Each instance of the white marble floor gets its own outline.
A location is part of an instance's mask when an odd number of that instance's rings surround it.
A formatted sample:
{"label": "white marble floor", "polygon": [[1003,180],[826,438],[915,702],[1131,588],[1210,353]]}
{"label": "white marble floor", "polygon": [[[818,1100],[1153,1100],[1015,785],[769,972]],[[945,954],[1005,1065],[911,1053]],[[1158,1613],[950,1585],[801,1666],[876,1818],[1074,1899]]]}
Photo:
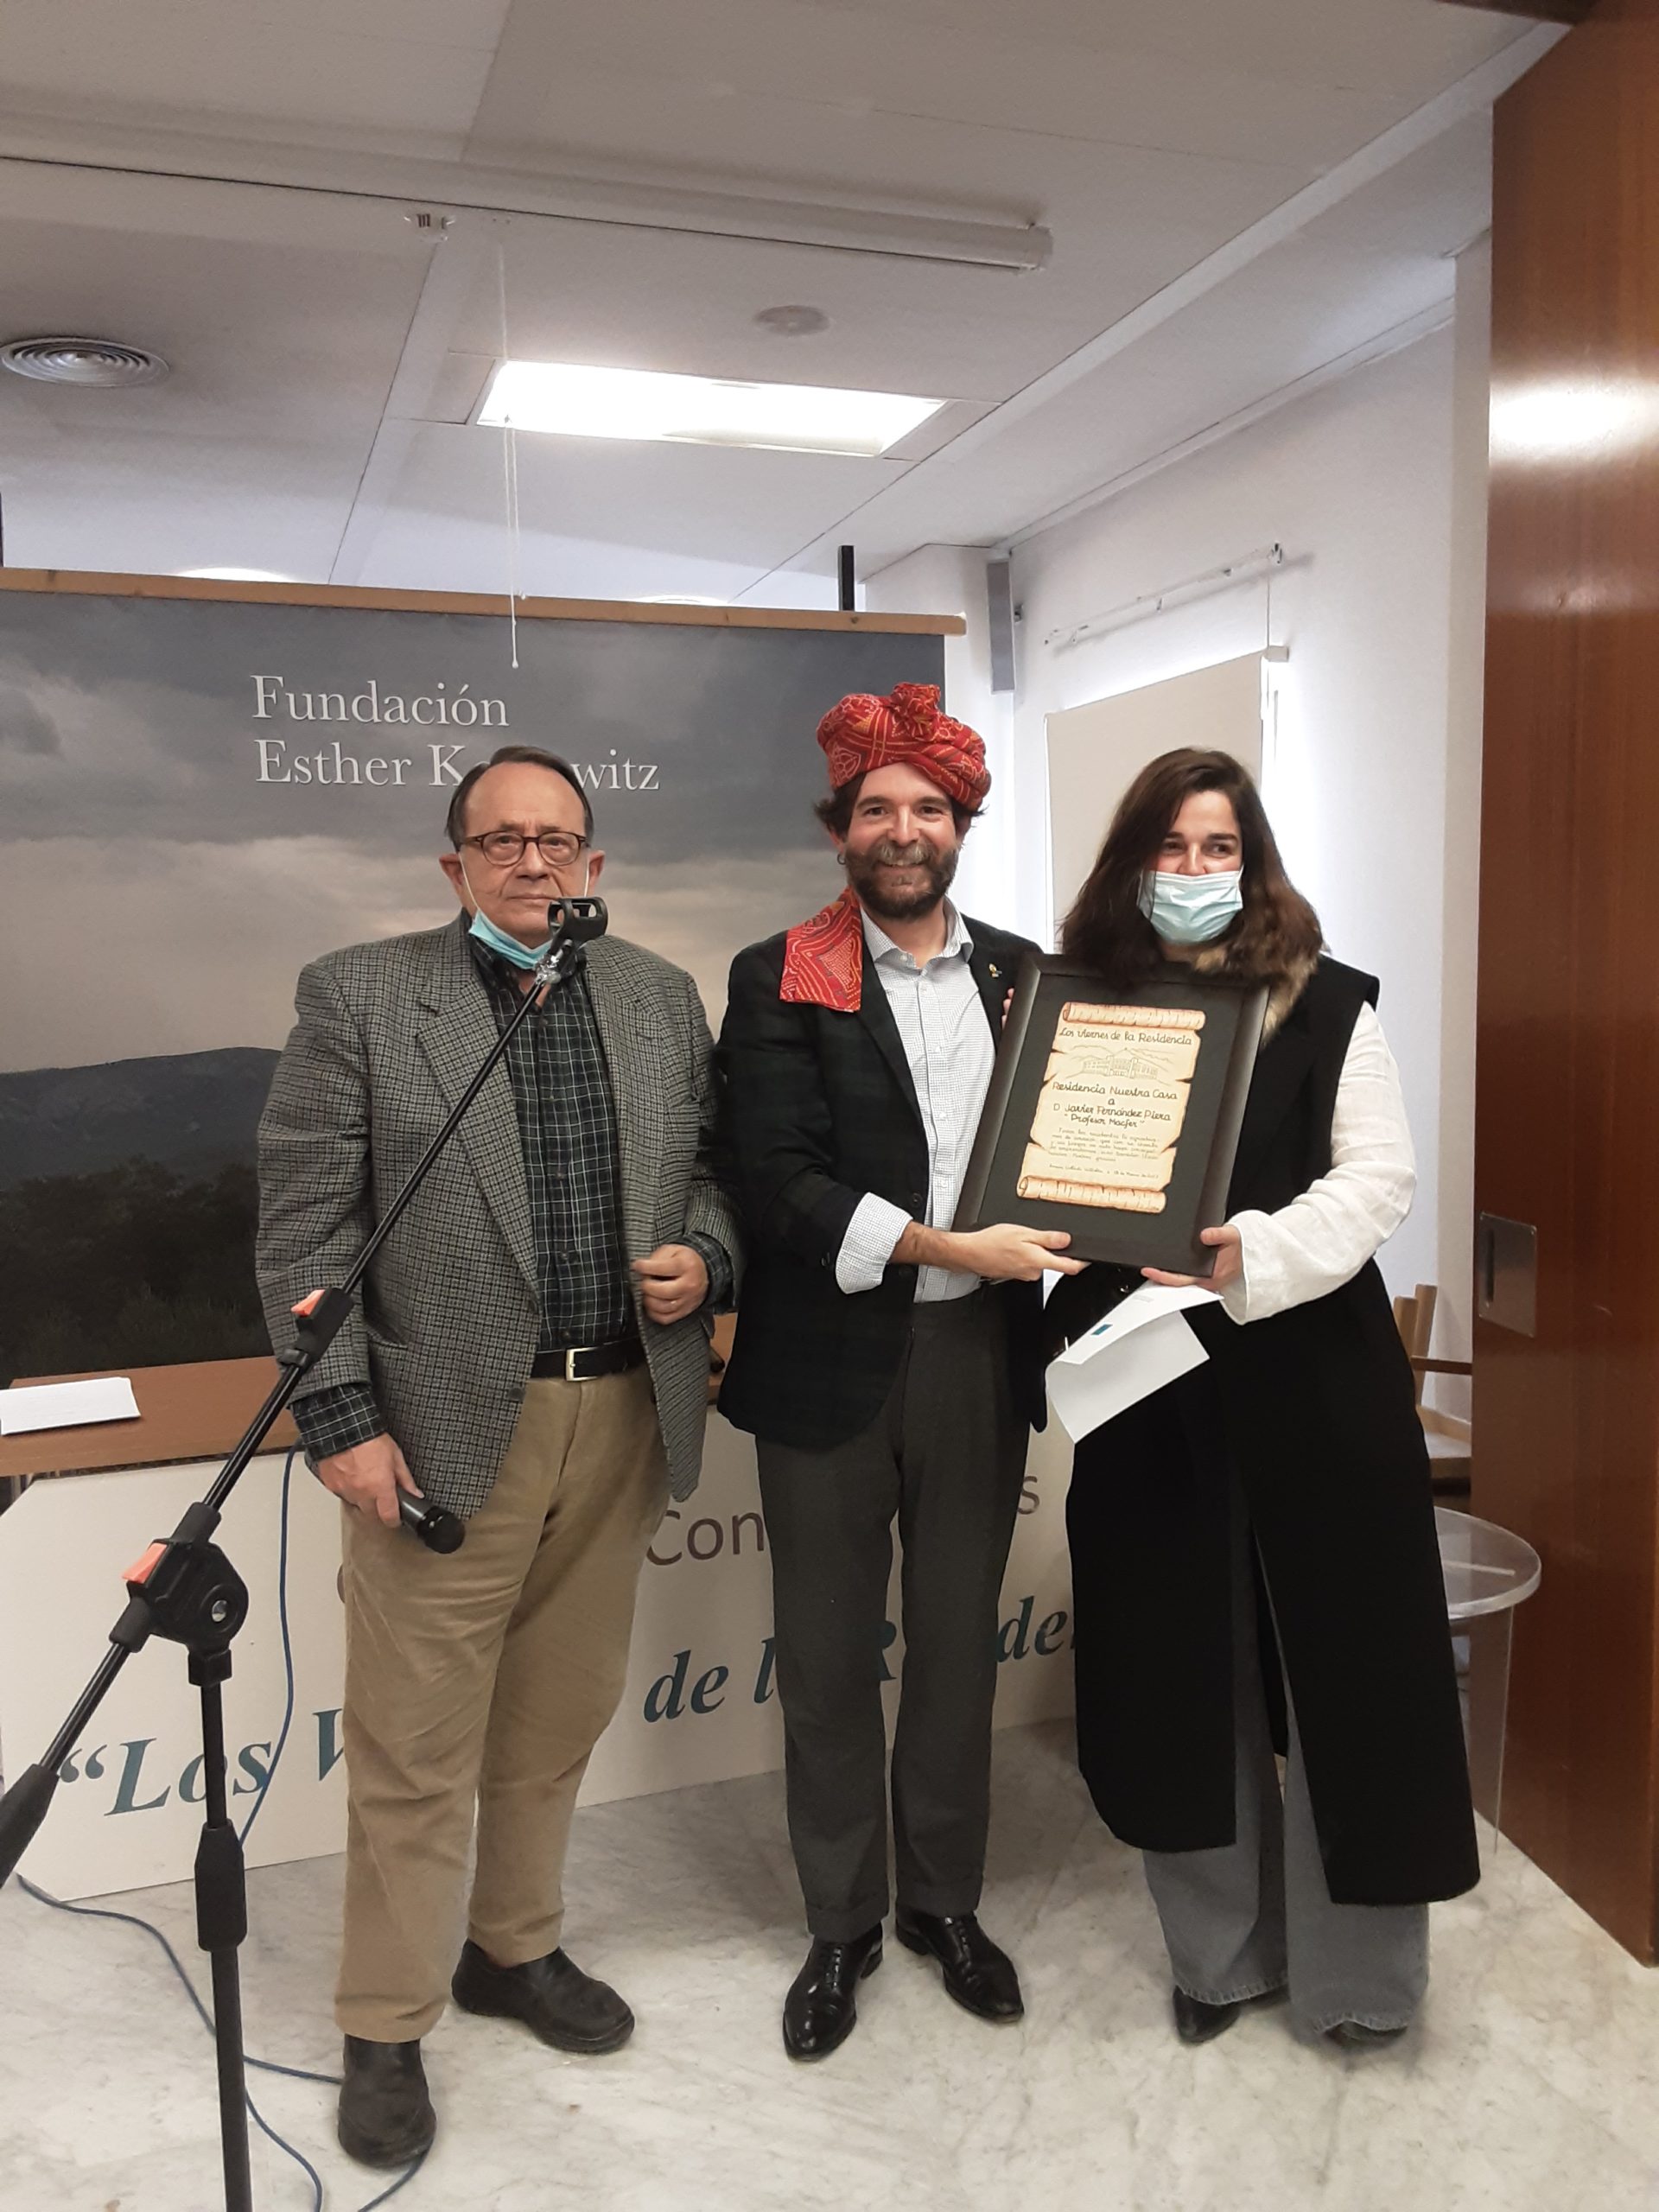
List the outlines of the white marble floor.
{"label": "white marble floor", "polygon": [[[1065,1728],[1052,1725],[999,1736],[993,1864],[982,1916],[1022,1967],[1028,2017],[1011,2030],[983,2026],[945,1999],[933,1969],[891,1944],[849,2044],[818,2068],[791,2067],[781,2051],[776,2015],[804,1947],[776,1777],[589,1809],[579,1815],[570,1872],[572,1953],[630,1996],[640,2025],[626,2051],[596,2062],[560,2058],[507,2024],[448,2016],[427,2045],[441,2133],[425,2170],[395,2201],[399,2212],[765,2212],[847,2206],[851,2212],[1249,2211],[1324,2206],[1343,2212],[1614,2212],[1659,2206],[1659,1978],[1636,1965],[1510,1847],[1502,1847],[1479,1892],[1435,1913],[1434,1981],[1420,2028],[1392,2051],[1351,2056],[1294,2043],[1281,2011],[1249,2014],[1220,2043],[1191,2052],[1173,2039],[1157,1931],[1134,1858],[1100,1829],[1069,1760]],[[0,2202],[7,2212],[208,2212],[219,2202],[212,2049],[154,1946],[137,1932],[49,1912],[11,1884],[0,1897]],[[257,1872],[245,1970],[250,2048],[266,2056],[328,2071],[339,2055],[327,2006],[340,1866],[327,1860]],[[314,2156],[334,2212],[366,2204],[378,2184],[334,2146],[330,2091],[259,2076],[254,2092],[270,2120]],[[300,2172],[256,2138],[259,2212],[303,2212],[312,2196]],[[193,1943],[190,1892],[177,1887],[116,1900]]]}

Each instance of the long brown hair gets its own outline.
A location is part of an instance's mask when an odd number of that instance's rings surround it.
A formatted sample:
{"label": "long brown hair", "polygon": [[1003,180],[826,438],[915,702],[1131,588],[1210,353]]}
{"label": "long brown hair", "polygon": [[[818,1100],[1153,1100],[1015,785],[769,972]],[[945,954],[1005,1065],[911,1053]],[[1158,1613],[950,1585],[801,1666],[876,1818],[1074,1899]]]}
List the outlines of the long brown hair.
{"label": "long brown hair", "polygon": [[1186,799],[1196,792],[1217,791],[1230,801],[1240,830],[1243,910],[1201,962],[1249,983],[1279,984],[1305,970],[1322,948],[1322,932],[1316,913],[1289,881],[1253,779],[1239,761],[1221,751],[1180,748],[1154,760],[1135,779],[1116,810],[1092,869],[1061,927],[1061,950],[1123,987],[1143,980],[1165,966],[1160,941],[1138,905],[1143,878],[1156,864],[1163,840]]}

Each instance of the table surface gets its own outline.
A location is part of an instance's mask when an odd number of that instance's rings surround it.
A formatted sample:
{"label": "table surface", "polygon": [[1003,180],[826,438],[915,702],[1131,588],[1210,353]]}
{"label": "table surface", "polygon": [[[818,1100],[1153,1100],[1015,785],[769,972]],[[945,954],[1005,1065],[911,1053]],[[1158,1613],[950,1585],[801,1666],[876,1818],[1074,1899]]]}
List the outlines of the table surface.
{"label": "table surface", "polygon": [[[0,1479],[72,1474],[224,1458],[239,1440],[277,1378],[276,1362],[268,1357],[16,1378],[19,1386],[124,1375],[131,1379],[139,1418],[39,1431],[0,1439]],[[299,1440],[290,1414],[283,1412],[261,1449],[283,1452]],[[729,1356],[734,1318],[728,1313],[715,1321],[714,1351],[722,1360]],[[710,1403],[717,1391],[717,1375],[710,1375]]]}
{"label": "table surface", "polygon": [[[38,1431],[0,1439],[0,1478],[80,1473],[223,1457],[235,1446],[277,1379],[276,1362],[269,1357],[91,1371],[74,1375],[16,1378],[19,1385],[87,1379],[95,1375],[124,1374],[130,1376],[139,1410],[138,1418]],[[283,1451],[299,1440],[291,1418],[285,1411],[276,1421],[264,1449]]]}
{"label": "table surface", "polygon": [[1503,1611],[1521,1603],[1537,1588],[1542,1570],[1538,1553],[1523,1539],[1493,1523],[1442,1507],[1435,1508],[1435,1516],[1449,1617],[1453,1622]]}

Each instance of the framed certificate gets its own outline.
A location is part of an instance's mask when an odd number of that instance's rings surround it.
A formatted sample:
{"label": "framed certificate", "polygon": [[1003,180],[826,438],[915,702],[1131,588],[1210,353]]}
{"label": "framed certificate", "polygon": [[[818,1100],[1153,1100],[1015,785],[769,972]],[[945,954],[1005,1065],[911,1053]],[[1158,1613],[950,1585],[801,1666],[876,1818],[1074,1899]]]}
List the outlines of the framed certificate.
{"label": "framed certificate", "polygon": [[1260,1042],[1268,994],[1208,976],[1169,975],[1123,991],[1064,957],[1038,955],[1022,962],[953,1225],[963,1231],[1005,1221],[1069,1232],[1073,1257],[1202,1275],[1213,1272],[1214,1253],[1198,1242],[1201,1230],[1223,1222],[1242,1120]]}

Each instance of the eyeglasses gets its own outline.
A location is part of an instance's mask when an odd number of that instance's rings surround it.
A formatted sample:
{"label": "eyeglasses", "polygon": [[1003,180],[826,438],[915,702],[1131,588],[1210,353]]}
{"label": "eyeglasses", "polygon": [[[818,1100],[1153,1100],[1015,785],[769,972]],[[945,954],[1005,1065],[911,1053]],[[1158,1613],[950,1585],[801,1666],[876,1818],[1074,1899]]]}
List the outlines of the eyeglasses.
{"label": "eyeglasses", "polygon": [[591,842],[585,836],[563,831],[543,832],[532,840],[518,832],[502,830],[461,840],[463,844],[476,846],[493,864],[504,868],[517,865],[529,843],[534,842],[546,863],[554,868],[570,867]]}

